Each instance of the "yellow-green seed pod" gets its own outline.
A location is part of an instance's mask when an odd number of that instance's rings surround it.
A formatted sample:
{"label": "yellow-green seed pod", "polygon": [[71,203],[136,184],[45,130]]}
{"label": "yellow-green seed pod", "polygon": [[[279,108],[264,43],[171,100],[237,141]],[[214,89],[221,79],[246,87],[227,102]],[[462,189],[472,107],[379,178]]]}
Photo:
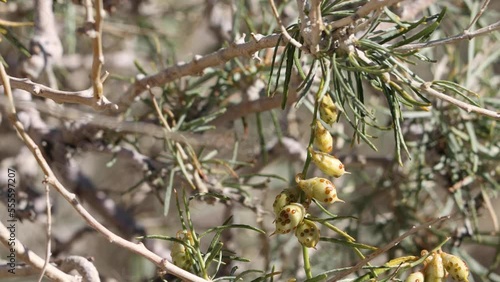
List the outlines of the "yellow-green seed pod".
{"label": "yellow-green seed pod", "polygon": [[438,253],[434,252],[431,257],[429,255],[430,260],[425,260],[429,262],[428,263],[424,269],[425,277],[425,281],[432,281],[439,282],[444,281],[446,274],[446,272],[444,268],[443,261],[441,257]]}
{"label": "yellow-green seed pod", "polygon": [[173,264],[183,269],[188,270],[191,266],[191,261],[190,256],[188,252],[186,252],[186,247],[182,244],[178,242],[174,242],[174,243],[171,250],[171,256]]}
{"label": "yellow-green seed pod", "polygon": [[314,143],[315,147],[319,149],[321,151],[327,153],[331,152],[333,147],[333,138],[329,131],[322,125],[320,121],[317,120],[314,132]]}
{"label": "yellow-green seed pod", "polygon": [[449,273],[455,281],[464,282],[468,282],[469,270],[465,262],[460,258],[454,255],[448,254],[442,251],[441,256],[441,257],[443,261],[444,267]]}
{"label": "yellow-green seed pod", "polygon": [[[183,244],[178,242],[174,242],[171,251],[171,256],[173,264],[183,269],[188,270],[192,265],[192,261],[189,252],[187,252],[186,248]],[[176,237],[176,238],[192,246],[194,245],[194,240],[190,232],[186,231],[178,231]]]}
{"label": "yellow-green seed pod", "polygon": [[333,156],[322,152],[315,151],[311,147],[309,150],[312,160],[315,164],[321,171],[329,176],[335,177],[337,178],[341,176],[346,173],[345,168],[343,164],[340,160]]}
{"label": "yellow-green seed pod", "polygon": [[295,230],[295,235],[298,239],[299,242],[304,246],[310,248],[315,248],[315,247],[319,241],[320,237],[320,231],[319,229],[314,222],[304,219],[297,227],[296,232]]}
{"label": "yellow-green seed pod", "polygon": [[420,272],[415,272],[410,274],[405,281],[406,282],[424,282],[424,275],[423,273],[419,271]]}
{"label": "yellow-green seed pod", "polygon": [[338,198],[335,186],[333,184],[331,181],[325,178],[316,177],[304,180],[297,176],[296,181],[298,185],[301,189],[306,194],[308,198],[313,198],[321,202],[321,203],[325,203],[344,202],[344,201]]}
{"label": "yellow-green seed pod", "polygon": [[338,115],[338,110],[336,106],[331,98],[327,92],[322,99],[319,107],[320,117],[324,122],[330,125],[331,125],[337,121]]}
{"label": "yellow-green seed pod", "polygon": [[276,219],[275,222],[276,229],[274,233],[285,234],[290,232],[295,229],[304,218],[306,211],[302,205],[298,203],[292,203],[283,207]]}
{"label": "yellow-green seed pod", "polygon": [[277,216],[284,206],[288,205],[289,204],[298,200],[298,196],[296,192],[291,190],[292,189],[284,189],[282,192],[277,195],[273,204],[273,207],[275,215]]}

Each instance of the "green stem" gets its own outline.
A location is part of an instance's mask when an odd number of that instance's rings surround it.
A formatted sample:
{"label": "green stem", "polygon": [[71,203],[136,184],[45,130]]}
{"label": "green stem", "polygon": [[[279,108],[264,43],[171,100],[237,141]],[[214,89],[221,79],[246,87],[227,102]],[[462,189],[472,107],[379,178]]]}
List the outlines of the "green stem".
{"label": "green stem", "polygon": [[306,273],[306,277],[309,279],[312,278],[312,275],[310,262],[309,257],[308,248],[304,246],[302,246],[303,255],[304,265],[304,269]]}

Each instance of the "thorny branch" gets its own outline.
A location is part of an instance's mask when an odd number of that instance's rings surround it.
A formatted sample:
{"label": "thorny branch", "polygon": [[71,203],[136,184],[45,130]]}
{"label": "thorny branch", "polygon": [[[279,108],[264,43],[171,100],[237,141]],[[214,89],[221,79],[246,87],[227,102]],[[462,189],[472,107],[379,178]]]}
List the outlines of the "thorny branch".
{"label": "thorny branch", "polygon": [[[151,88],[160,86],[186,76],[201,74],[207,68],[217,66],[237,57],[251,57],[254,53],[263,49],[275,47],[278,43],[281,35],[277,34],[273,34],[268,36],[263,36],[259,34],[254,34],[249,42],[239,43],[233,43],[228,47],[204,56],[200,56],[196,55],[192,61],[188,63],[184,63],[180,62],[173,66],[167,68],[156,74],[145,77],[135,82],[134,88],[125,95],[118,104],[121,110],[119,111],[125,111],[132,102],[135,97],[147,89],[149,84]],[[285,44],[283,41],[281,44]]]}
{"label": "thorny branch", "polygon": [[286,42],[288,42],[298,48],[306,52],[308,52],[307,48],[306,48],[299,42],[294,39],[288,32],[284,26],[282,22],[279,14],[275,4],[274,0],[269,0],[269,3],[271,7],[274,16],[279,27],[281,31],[281,33]]}
{"label": "thorny branch", "polygon": [[383,7],[387,7],[403,1],[404,0],[373,0],[375,1],[370,1],[363,6],[357,10],[355,14],[349,17],[346,17],[326,25],[327,30],[332,30],[343,27],[349,25],[353,23],[357,20],[361,18],[366,16],[372,12]]}
{"label": "thorny branch", "polygon": [[21,89],[30,93],[33,95],[50,99],[58,103],[71,103],[85,105],[91,107],[95,110],[99,110],[100,111],[109,109],[114,110],[118,109],[117,105],[109,101],[106,97],[102,97],[102,100],[96,100],[94,97],[94,92],[92,88],[80,91],[64,91],[53,89],[42,84],[36,83],[27,78],[16,78],[11,76],[7,76],[10,81],[12,88]]}

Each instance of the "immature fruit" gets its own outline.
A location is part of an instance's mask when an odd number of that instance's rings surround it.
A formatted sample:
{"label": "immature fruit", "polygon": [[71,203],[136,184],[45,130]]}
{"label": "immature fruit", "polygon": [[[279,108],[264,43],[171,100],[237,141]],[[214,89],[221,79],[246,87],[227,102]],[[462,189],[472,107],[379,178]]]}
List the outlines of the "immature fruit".
{"label": "immature fruit", "polygon": [[291,204],[284,206],[277,217],[275,223],[276,229],[274,233],[285,234],[290,232],[295,229],[304,218],[306,212],[304,207],[300,204],[296,203],[291,203]]}
{"label": "immature fruit", "polygon": [[273,207],[275,215],[278,216],[283,207],[289,204],[298,200],[298,196],[295,192],[290,189],[284,189],[282,192],[277,195],[273,204]]}
{"label": "immature fruit", "polygon": [[315,247],[319,241],[320,237],[320,231],[314,222],[304,219],[297,227],[296,232],[295,230],[295,235],[298,239],[299,242],[304,246],[310,248],[315,248]]}
{"label": "immature fruit", "polygon": [[315,147],[319,149],[321,151],[327,153],[331,152],[331,151],[333,147],[333,140],[332,136],[326,128],[322,125],[320,121],[317,120],[314,132],[314,143]]}
{"label": "immature fruit", "polygon": [[343,163],[335,157],[325,153],[321,152],[315,151],[311,147],[309,150],[312,160],[319,169],[324,173],[330,176],[339,177],[346,173]]}
{"label": "immature fruit", "polygon": [[414,272],[409,275],[405,281],[406,282],[424,282],[424,274],[421,272]]}
{"label": "immature fruit", "polygon": [[339,199],[337,195],[336,189],[332,182],[325,178],[314,177],[306,180],[301,180],[300,176],[296,176],[296,181],[298,185],[304,192],[309,198],[313,198],[323,203],[345,202]]}
{"label": "immature fruit", "polygon": [[441,257],[438,253],[435,252],[425,260],[428,262],[424,270],[425,274],[425,281],[430,281],[439,282],[444,281],[446,274],[446,272],[444,268],[443,261]]}
{"label": "immature fruit", "polygon": [[[188,270],[192,265],[192,261],[189,252],[187,252],[186,248],[183,244],[178,242],[174,242],[171,251],[171,256],[173,264],[183,269]],[[185,242],[191,244],[189,245],[194,245],[194,241],[191,234],[185,231],[178,231],[176,238]]]}
{"label": "immature fruit", "polygon": [[337,121],[338,115],[338,110],[330,96],[329,96],[327,92],[323,97],[319,107],[320,117],[324,122],[330,125],[331,125]]}
{"label": "immature fruit", "polygon": [[461,282],[468,282],[469,270],[467,266],[464,261],[460,258],[456,256],[442,252],[441,257],[443,261],[444,267],[450,274],[454,280]]}

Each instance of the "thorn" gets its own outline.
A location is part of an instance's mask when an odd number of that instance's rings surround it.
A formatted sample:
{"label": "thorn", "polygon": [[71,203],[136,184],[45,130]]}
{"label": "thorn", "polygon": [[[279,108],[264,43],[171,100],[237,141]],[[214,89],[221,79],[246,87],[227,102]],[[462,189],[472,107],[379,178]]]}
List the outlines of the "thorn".
{"label": "thorn", "polygon": [[259,42],[264,36],[264,35],[257,33],[258,34],[252,33],[250,34],[252,38],[255,42]]}

